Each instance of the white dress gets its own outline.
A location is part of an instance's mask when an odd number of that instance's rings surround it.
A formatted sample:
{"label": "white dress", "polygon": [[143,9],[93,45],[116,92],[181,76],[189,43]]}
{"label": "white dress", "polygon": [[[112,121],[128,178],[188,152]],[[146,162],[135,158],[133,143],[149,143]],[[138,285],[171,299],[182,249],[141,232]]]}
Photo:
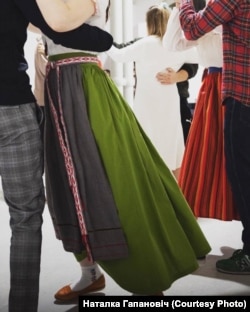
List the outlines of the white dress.
{"label": "white dress", "polygon": [[184,141],[180,113],[180,102],[176,84],[168,85],[163,85],[158,82],[156,78],[157,73],[165,70],[169,67],[176,71],[186,62],[197,63],[197,57],[195,49],[186,51],[171,52],[164,48],[160,39],[156,36],[147,36],[126,47],[119,49],[113,47],[107,52],[108,56],[115,61],[120,62],[129,62],[134,61],[136,64],[136,70],[137,82],[136,91],[133,108],[135,114],[143,129],[154,145],[162,158],[170,169],[174,170],[180,167],[184,151]]}

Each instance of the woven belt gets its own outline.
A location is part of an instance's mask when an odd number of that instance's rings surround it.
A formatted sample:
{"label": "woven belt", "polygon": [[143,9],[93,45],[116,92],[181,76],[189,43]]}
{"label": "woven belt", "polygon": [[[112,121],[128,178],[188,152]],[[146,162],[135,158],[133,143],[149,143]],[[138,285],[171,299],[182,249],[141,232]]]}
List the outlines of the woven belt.
{"label": "woven belt", "polygon": [[88,56],[77,56],[75,57],[71,57],[58,60],[54,61],[49,61],[48,64],[50,67],[54,68],[57,66],[61,66],[70,64],[83,63],[93,63],[100,64],[100,60],[96,57]]}

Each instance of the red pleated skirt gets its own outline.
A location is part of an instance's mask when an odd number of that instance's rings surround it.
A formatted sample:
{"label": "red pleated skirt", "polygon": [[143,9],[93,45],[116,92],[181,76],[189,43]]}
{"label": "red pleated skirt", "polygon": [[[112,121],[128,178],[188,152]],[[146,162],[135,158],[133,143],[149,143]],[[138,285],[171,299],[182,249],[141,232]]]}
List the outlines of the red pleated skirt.
{"label": "red pleated skirt", "polygon": [[239,218],[232,195],[231,189],[226,175],[224,149],[223,130],[224,114],[225,108],[221,102],[221,72],[213,72],[205,76],[200,89],[195,108],[194,114],[187,141],[179,178],[179,184],[188,202],[196,217],[213,218],[226,221],[235,220],[239,220]]}

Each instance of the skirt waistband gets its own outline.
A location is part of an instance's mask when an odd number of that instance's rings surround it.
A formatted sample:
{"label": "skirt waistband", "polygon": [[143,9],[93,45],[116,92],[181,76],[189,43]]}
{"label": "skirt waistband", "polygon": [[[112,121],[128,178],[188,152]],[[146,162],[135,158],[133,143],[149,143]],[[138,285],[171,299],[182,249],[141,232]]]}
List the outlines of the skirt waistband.
{"label": "skirt waistband", "polygon": [[84,55],[74,54],[76,55],[68,54],[64,54],[60,55],[50,56],[48,60],[48,66],[52,67],[53,68],[57,66],[80,63],[95,63],[99,65],[100,65],[100,61],[96,56],[88,55]]}
{"label": "skirt waistband", "polygon": [[208,74],[212,73],[221,72],[222,72],[222,68],[220,67],[208,67]]}

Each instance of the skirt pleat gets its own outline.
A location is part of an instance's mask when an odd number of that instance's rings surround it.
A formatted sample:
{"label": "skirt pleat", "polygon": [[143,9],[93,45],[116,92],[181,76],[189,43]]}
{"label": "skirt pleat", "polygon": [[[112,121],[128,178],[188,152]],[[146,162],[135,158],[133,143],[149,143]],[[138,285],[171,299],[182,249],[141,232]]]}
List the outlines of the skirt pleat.
{"label": "skirt pleat", "polygon": [[224,149],[223,130],[224,116],[225,108],[221,103],[221,73],[209,73],[204,79],[197,99],[193,118],[186,144],[185,151],[181,167],[179,179],[179,183],[184,195],[188,202],[196,217],[213,218],[226,221],[239,220],[238,215],[233,198],[231,189],[226,175]]}

